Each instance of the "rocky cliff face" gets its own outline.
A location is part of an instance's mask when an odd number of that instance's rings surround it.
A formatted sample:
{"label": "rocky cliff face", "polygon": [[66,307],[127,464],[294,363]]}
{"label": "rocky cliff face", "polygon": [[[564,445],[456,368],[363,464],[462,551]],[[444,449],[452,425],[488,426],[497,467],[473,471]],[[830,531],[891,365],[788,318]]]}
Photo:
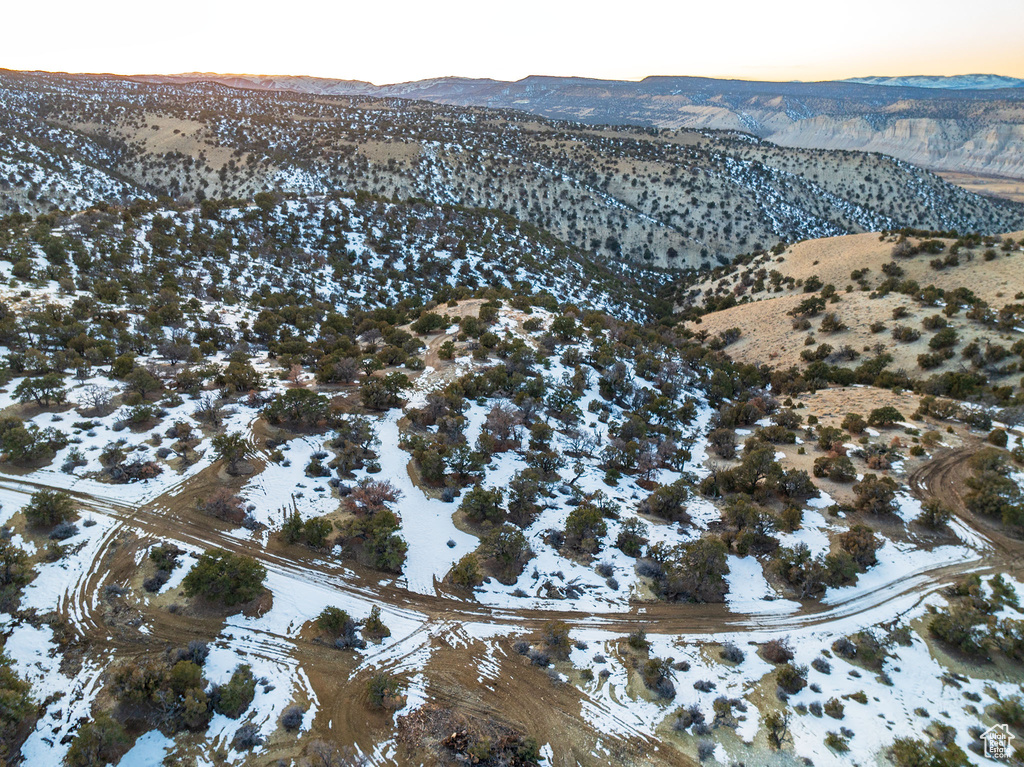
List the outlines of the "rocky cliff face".
{"label": "rocky cliff face", "polygon": [[878,130],[862,117],[848,119],[830,116],[820,116],[811,119],[792,122],[784,128],[768,134],[767,139],[784,146],[809,148],[848,149],[885,153],[931,169],[965,172],[1024,179],[1024,124],[996,123],[973,128],[964,121],[924,118],[897,119]]}

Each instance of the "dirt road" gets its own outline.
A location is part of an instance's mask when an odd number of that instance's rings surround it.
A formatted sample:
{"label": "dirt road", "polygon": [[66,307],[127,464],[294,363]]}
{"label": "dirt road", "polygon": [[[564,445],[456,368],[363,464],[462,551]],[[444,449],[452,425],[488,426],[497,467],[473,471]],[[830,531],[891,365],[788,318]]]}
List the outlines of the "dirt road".
{"label": "dirt road", "polygon": [[[453,647],[443,636],[466,622],[512,628],[508,647],[516,635],[536,633],[550,620],[563,620],[572,628],[598,628],[624,635],[638,628],[660,635],[707,637],[741,631],[782,635],[808,631],[842,633],[852,617],[865,625],[891,620],[969,572],[1017,572],[1024,556],[1024,543],[1006,536],[993,521],[975,519],[963,506],[962,490],[972,449],[962,449],[939,457],[909,476],[910,489],[920,498],[939,497],[989,546],[964,562],[921,569],[829,605],[808,601],[788,615],[733,614],[725,605],[675,604],[637,601],[618,611],[593,614],[572,609],[569,602],[552,602],[552,610],[498,608],[446,595],[419,594],[405,589],[399,581],[382,581],[379,573],[345,562],[345,566],[305,548],[285,545],[272,535],[267,543],[235,537],[228,526],[196,511],[195,499],[221,483],[214,466],[137,508],[118,500],[116,485],[103,495],[72,493],[82,509],[115,521],[102,537],[91,568],[69,584],[59,611],[83,644],[104,649],[120,660],[142,657],[158,648],[217,637],[224,626],[224,614],[196,609],[174,612],[125,597],[133,608],[143,613],[147,634],[125,625],[109,625],[110,598],[104,595],[107,584],[124,584],[138,571],[137,554],[157,539],[202,549],[217,547],[256,558],[296,594],[309,586],[350,595],[367,604],[385,604],[390,612],[413,620],[421,628],[402,640],[407,652],[395,657],[362,659],[300,637],[298,627],[288,635],[253,629],[247,647],[254,654],[299,665],[309,677],[313,694],[331,717],[314,725],[314,733],[346,742],[370,742],[390,736],[391,720],[370,715],[350,701],[363,695],[365,679],[374,667],[399,667],[412,651],[430,645],[429,699],[442,703],[457,703],[473,716],[502,720],[549,741],[571,744],[559,755],[559,763],[596,763],[598,741],[614,742],[624,762],[642,764],[654,743],[644,732],[616,740],[600,734],[582,722],[580,711],[586,694],[573,685],[551,685],[544,674],[505,647],[498,678],[481,687],[478,678],[481,646]],[[0,476],[0,488],[27,496],[41,486],[23,478]],[[273,739],[267,754],[283,756],[294,750],[294,738]],[[656,763],[688,763],[684,755],[662,747]],[[538,705],[524,708],[520,702],[539,695]]]}

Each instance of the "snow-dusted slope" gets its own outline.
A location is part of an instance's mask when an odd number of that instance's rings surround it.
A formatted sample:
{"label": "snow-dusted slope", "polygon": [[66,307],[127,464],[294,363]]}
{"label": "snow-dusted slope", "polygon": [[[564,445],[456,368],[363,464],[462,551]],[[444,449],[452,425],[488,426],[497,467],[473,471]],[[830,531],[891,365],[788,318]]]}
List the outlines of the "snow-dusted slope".
{"label": "snow-dusted slope", "polygon": [[910,76],[874,76],[859,78],[849,78],[843,82],[848,82],[895,87],[932,88],[955,90],[987,90],[1024,87],[1024,79],[991,74],[968,74],[951,76],[926,75]]}

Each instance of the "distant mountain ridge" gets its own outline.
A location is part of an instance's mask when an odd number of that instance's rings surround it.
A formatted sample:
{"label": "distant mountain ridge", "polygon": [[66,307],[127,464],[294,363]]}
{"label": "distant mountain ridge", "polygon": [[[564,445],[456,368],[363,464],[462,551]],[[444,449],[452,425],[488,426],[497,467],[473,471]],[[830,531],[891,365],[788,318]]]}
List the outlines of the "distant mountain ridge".
{"label": "distant mountain ridge", "polygon": [[[151,84],[123,77],[0,71],[0,211],[41,211],[143,197],[247,199],[264,190],[315,196],[338,190],[499,211],[608,261],[675,267],[701,267],[785,242],[845,233],[913,228],[993,233],[1024,229],[1024,206],[975,195],[909,163],[876,153],[782,147],[749,134],[776,125],[752,112],[752,101],[778,112],[767,96],[736,95],[738,91],[764,85],[738,82],[728,97],[700,89],[723,88],[722,81],[656,80],[642,87],[663,89],[690,87],[689,113],[713,121],[735,109],[744,120],[736,130],[663,130],[623,125],[597,127],[577,121],[550,121],[525,111],[570,95],[589,100],[600,89],[622,90],[643,85],[540,77],[516,84],[442,80],[396,86],[385,96],[336,96],[328,88],[366,88],[368,84],[300,78],[257,78],[242,91],[243,77],[194,75]],[[513,102],[511,109],[431,103],[422,96],[425,89],[454,100]],[[829,100],[794,100],[782,105],[800,118]],[[890,93],[895,89],[838,83],[835,90]]]}
{"label": "distant mountain ridge", "polygon": [[1008,88],[1024,88],[1024,79],[991,74],[966,74],[968,75],[944,76],[923,75],[911,76],[877,76],[858,78],[850,78],[843,81],[856,83],[886,86],[927,88],[961,90],[988,90]]}
{"label": "distant mountain ridge", "polygon": [[[572,76],[531,75],[515,81],[449,76],[379,85],[365,81],[297,75],[231,74],[189,72],[177,74],[143,74],[129,76],[134,81],[152,83],[213,82],[235,87],[355,96],[438,98],[443,96],[472,95],[484,99],[498,99],[503,95],[555,91],[574,88],[601,88],[620,96],[635,95],[663,96],[689,94],[709,96],[716,94],[778,94],[792,96],[850,99],[887,97],[872,88],[879,86],[925,92],[900,94],[904,97],[928,99],[942,98],[941,93],[927,92],[945,89],[962,91],[1024,88],[1024,79],[988,74],[950,76],[877,76],[831,81],[760,81],[686,76],[652,75],[639,80],[613,80]],[[987,93],[965,94],[961,97],[986,100],[993,96]],[[1006,94],[1009,98],[1024,99],[1024,94]]]}
{"label": "distant mountain ridge", "polygon": [[862,78],[858,81],[767,82],[653,75],[640,81],[601,80],[576,77],[530,76],[516,82],[450,77],[379,86],[364,82],[311,77],[191,73],[179,75],[140,75],[131,80],[163,84],[209,81],[233,87],[337,96],[368,96],[422,100],[441,104],[519,110],[555,119],[594,124],[654,126],[658,128],[742,131],[787,147],[815,149],[842,149],[883,153],[934,170],[1024,179],[1024,87],[1009,87],[1021,81],[994,75],[966,75],[953,78],[920,77]]}

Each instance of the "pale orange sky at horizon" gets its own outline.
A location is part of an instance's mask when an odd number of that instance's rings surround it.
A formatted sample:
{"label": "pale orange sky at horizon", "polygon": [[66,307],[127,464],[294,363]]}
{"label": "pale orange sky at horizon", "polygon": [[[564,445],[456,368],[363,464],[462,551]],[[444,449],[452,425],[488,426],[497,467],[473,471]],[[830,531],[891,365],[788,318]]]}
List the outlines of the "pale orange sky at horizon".
{"label": "pale orange sky at horizon", "polygon": [[37,10],[26,4],[4,10],[8,30],[35,29],[42,34],[9,35],[0,66],[13,69],[126,74],[200,72],[300,75],[394,83],[449,75],[514,80],[534,74],[634,80],[650,75],[683,75],[762,80],[823,80],[876,75],[945,75],[990,73],[1024,78],[1024,2],[1020,0],[978,0],[967,9],[958,0],[863,0],[852,10],[810,0],[780,0],[772,5],[752,0],[738,0],[726,5],[637,1],[627,7],[589,4],[584,12],[536,0],[490,5],[463,0],[429,3],[404,0],[377,7],[296,0],[289,4],[183,0],[170,7],[119,0],[87,3],[58,0],[48,4],[45,27],[40,29]]}

